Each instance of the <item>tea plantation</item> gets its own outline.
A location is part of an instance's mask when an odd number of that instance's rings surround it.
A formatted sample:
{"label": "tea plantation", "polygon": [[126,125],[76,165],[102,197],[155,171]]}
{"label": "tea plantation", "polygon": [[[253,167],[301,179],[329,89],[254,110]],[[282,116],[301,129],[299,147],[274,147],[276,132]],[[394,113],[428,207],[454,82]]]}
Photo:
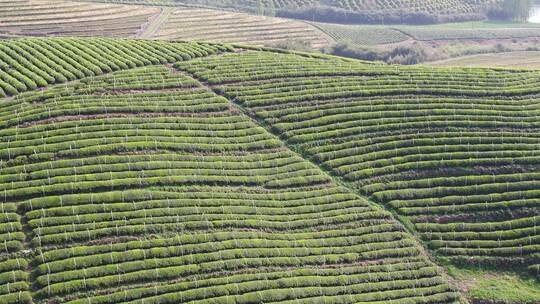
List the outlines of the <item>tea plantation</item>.
{"label": "tea plantation", "polygon": [[433,253],[457,265],[491,266],[514,269],[528,268],[532,274],[538,275],[540,259],[540,235],[538,231],[540,193],[538,189],[538,109],[537,98],[540,75],[539,71],[488,69],[452,69],[367,65],[362,63],[312,59],[293,55],[250,52],[176,64],[215,87],[217,91],[238,103],[267,125],[293,148],[331,172],[351,188],[394,211],[429,246]]}
{"label": "tea plantation", "polygon": [[154,7],[139,7],[114,4],[88,3],[74,1],[52,0],[1,0],[0,5],[0,33],[5,33],[13,35],[36,36],[46,35],[51,36],[61,35],[66,36],[95,36],[132,37],[140,30],[142,24],[146,23],[153,16],[159,13],[161,9]]}
{"label": "tea plantation", "polygon": [[500,0],[387,0],[260,0],[241,0],[233,1],[219,0],[215,1],[195,0],[92,0],[90,1],[135,4],[177,6],[186,5],[199,5],[222,8],[239,9],[252,12],[257,10],[259,6],[263,6],[265,10],[273,9],[278,10],[298,10],[314,8],[325,8],[336,9],[342,12],[352,13],[359,12],[366,12],[377,13],[386,12],[417,13],[430,14],[442,16],[455,16],[471,14],[480,14],[484,8]]}
{"label": "tea plantation", "polygon": [[2,41],[2,86],[7,97],[1,101],[0,188],[1,198],[0,303],[302,303],[326,302],[342,303],[457,303],[460,297],[441,269],[430,260],[419,242],[387,211],[339,183],[317,166],[291,150],[278,138],[243,113],[242,109],[184,70],[175,68],[169,64],[203,56],[220,58],[227,52],[257,53],[224,45],[150,42],[93,38],[37,38]]}
{"label": "tea plantation", "polygon": [[100,38],[27,38],[0,41],[0,205],[0,303],[68,303],[72,304],[141,303],[467,303],[466,294],[442,265],[492,267],[520,273],[539,274],[540,253],[536,223],[539,219],[538,126],[537,96],[540,73],[526,70],[416,68],[374,64],[328,56],[223,44],[170,42]]}

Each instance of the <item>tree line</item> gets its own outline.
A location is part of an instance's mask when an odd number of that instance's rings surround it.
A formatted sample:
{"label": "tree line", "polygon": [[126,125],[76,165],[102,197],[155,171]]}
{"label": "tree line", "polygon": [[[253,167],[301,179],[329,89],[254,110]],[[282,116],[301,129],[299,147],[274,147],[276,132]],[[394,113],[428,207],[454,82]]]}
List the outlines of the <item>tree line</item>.
{"label": "tree line", "polygon": [[488,12],[488,16],[490,19],[501,20],[509,20],[517,22],[525,22],[529,19],[532,9],[534,2],[533,0],[503,0],[498,2],[492,6]]}

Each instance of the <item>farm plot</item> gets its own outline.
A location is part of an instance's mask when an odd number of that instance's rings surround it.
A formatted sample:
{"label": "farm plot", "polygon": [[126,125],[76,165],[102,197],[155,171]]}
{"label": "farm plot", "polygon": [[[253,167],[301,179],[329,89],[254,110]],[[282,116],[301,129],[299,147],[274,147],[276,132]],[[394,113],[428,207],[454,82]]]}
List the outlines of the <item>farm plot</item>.
{"label": "farm plot", "polygon": [[[90,39],[72,38],[28,38],[26,39],[13,39],[0,41],[0,97],[12,95],[52,84],[76,80],[85,77],[94,76],[113,71],[147,65],[169,63],[201,56],[205,56],[230,49],[228,46],[197,43],[170,43],[152,42],[140,40],[118,40],[107,38],[94,38]],[[3,120],[0,124],[6,124]]]}
{"label": "farm plot", "polygon": [[[463,14],[480,13],[485,6],[493,2],[493,0],[388,0],[262,0],[261,2],[265,8],[274,7],[277,9],[304,9],[325,6],[339,9],[350,12],[407,12],[411,13],[418,12],[436,15],[448,15]],[[94,0],[100,2],[113,2],[120,3],[160,5],[204,5],[223,8],[233,8],[251,12],[257,12],[259,2],[257,0],[217,1],[191,0]]]}
{"label": "farm plot", "polygon": [[463,42],[471,42],[468,40],[488,42],[505,41],[512,39],[521,39],[533,42],[540,37],[540,28],[533,24],[499,23],[487,22],[457,23],[450,23],[434,25],[415,26],[397,25],[344,25],[324,23],[312,23],[337,41],[347,41],[360,46],[380,45],[403,42],[409,40],[414,40],[427,43],[441,41],[450,43],[451,41],[456,40]]}
{"label": "farm plot", "polygon": [[[176,6],[196,6],[211,7],[235,9],[240,9],[251,12],[257,12],[258,6],[258,0],[244,0],[226,1],[220,0],[216,1],[196,0],[90,0],[88,1],[101,2],[106,2],[132,4],[157,5]],[[272,4],[275,8],[301,8],[312,7],[320,2],[317,0],[262,0],[263,6],[267,8]]]}
{"label": "farm plot", "polygon": [[[0,84],[2,96],[11,95],[56,83],[64,82],[90,76],[95,76],[112,71],[163,62],[185,60],[194,57],[227,50],[227,47],[193,43],[185,43],[165,44],[157,42],[152,43],[137,41],[117,41],[109,39],[54,39],[25,39],[4,41],[0,42]],[[0,180],[3,198],[0,204],[0,303],[32,303],[32,297],[28,285],[29,270],[28,261],[29,249],[25,244],[26,235],[23,231],[22,217],[20,211],[20,200],[10,200],[8,192],[18,188],[17,184],[26,180],[30,171],[27,171],[28,159],[37,156],[37,138],[32,135],[9,131],[10,126],[30,124],[35,120],[49,122],[74,111],[90,113],[96,113],[99,106],[103,107],[107,103],[95,104],[93,110],[89,107],[82,111],[66,104],[50,107],[19,103],[20,98],[34,102],[72,93],[75,87],[61,86],[49,90],[19,95],[10,100],[2,100],[0,112],[3,118],[0,124],[1,149],[8,152],[7,157],[0,158]],[[157,78],[147,78],[143,75],[139,76],[140,89],[147,87],[157,87],[178,86],[179,79],[168,77],[162,73],[161,82],[151,81]],[[58,138],[52,142],[57,148],[67,143]],[[43,180],[37,184],[30,182],[25,185],[34,187],[38,186],[45,190]],[[23,139],[29,146],[19,146],[17,138]],[[36,152],[33,156],[25,152],[32,148]],[[15,171],[8,171],[15,166],[19,168]],[[43,169],[48,171],[53,169],[48,167]],[[48,174],[48,182],[53,182]],[[46,141],[41,137],[41,144]],[[102,90],[95,86],[94,90]],[[61,178],[67,178],[60,173]]]}
{"label": "farm plot", "polygon": [[148,22],[149,18],[159,13],[159,8],[129,6],[125,5],[78,2],[74,1],[40,0],[11,0],[0,3],[0,34],[8,34],[34,36],[89,36],[134,37],[144,24]]}
{"label": "farm plot", "polygon": [[175,9],[175,11],[160,28],[154,38],[165,40],[177,40],[229,42],[251,44],[272,44],[291,41],[301,41],[316,49],[328,44],[330,39],[315,27],[304,22],[285,19],[251,15],[247,14],[206,9],[189,8]]}
{"label": "farm plot", "polygon": [[331,5],[353,11],[373,10],[388,11],[425,12],[440,15],[449,15],[459,13],[477,13],[481,7],[494,1],[489,0],[472,1],[466,0],[389,0],[330,0]]}
{"label": "farm plot", "polygon": [[540,126],[538,100],[540,73],[535,71],[479,69],[438,69],[422,67],[377,66],[338,60],[324,60],[292,55],[279,55],[262,52],[251,52],[180,63],[178,67],[213,85],[226,96],[244,106],[258,118],[268,123],[277,134],[377,202],[390,206],[414,225],[415,230],[437,254],[445,256],[456,264],[488,264],[502,266],[530,266],[531,271],[538,272],[540,235],[536,224],[540,220],[539,163]]}
{"label": "farm plot", "polygon": [[428,65],[435,66],[458,66],[465,67],[469,66],[482,67],[490,67],[495,66],[500,67],[517,68],[540,69],[540,51],[514,51],[516,52],[483,54],[459,57],[450,59],[432,62]]}
{"label": "farm plot", "polygon": [[83,79],[79,82],[21,94],[0,103],[3,124],[0,128],[0,189],[3,205],[16,204],[28,228],[27,237],[35,253],[31,257],[35,303],[203,303],[293,303],[325,300],[342,303],[374,302],[399,303],[456,303],[458,295],[421,251],[415,240],[386,212],[333,181],[317,167],[286,148],[280,141],[241,113],[226,99],[216,94],[189,76],[163,65],[153,65]]}
{"label": "farm plot", "polygon": [[315,23],[315,25],[337,41],[348,41],[360,46],[371,45],[376,45],[396,43],[402,42],[410,39],[410,37],[397,30],[389,27],[362,25],[345,25],[321,23]]}
{"label": "farm plot", "polygon": [[446,28],[436,27],[421,27],[404,26],[396,28],[418,41],[449,40],[469,40],[500,39],[540,38],[540,28],[477,28],[473,29],[455,28],[450,27]]}

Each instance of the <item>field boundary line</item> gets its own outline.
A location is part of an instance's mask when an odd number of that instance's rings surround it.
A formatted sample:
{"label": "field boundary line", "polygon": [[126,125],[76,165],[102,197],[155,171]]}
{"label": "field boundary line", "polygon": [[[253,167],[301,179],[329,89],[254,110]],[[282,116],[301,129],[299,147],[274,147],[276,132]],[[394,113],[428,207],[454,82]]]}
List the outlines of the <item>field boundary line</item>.
{"label": "field boundary line", "polygon": [[147,24],[137,36],[137,38],[146,39],[151,39],[158,32],[161,27],[169,18],[174,12],[175,8],[171,7],[162,7],[160,13],[154,18],[147,23]]}

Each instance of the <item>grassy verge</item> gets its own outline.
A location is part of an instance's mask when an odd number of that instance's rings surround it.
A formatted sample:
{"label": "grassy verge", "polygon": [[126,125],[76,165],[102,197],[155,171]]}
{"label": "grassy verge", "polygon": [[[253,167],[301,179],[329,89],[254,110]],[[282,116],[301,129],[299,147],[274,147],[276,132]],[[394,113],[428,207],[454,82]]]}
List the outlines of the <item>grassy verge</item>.
{"label": "grassy verge", "polygon": [[473,303],[480,303],[485,304],[490,303],[497,304],[501,303],[510,304],[535,304],[540,303],[540,282],[526,272],[518,272],[502,271],[494,269],[473,267],[466,268],[453,266],[447,266],[448,272],[456,281],[460,288]]}

